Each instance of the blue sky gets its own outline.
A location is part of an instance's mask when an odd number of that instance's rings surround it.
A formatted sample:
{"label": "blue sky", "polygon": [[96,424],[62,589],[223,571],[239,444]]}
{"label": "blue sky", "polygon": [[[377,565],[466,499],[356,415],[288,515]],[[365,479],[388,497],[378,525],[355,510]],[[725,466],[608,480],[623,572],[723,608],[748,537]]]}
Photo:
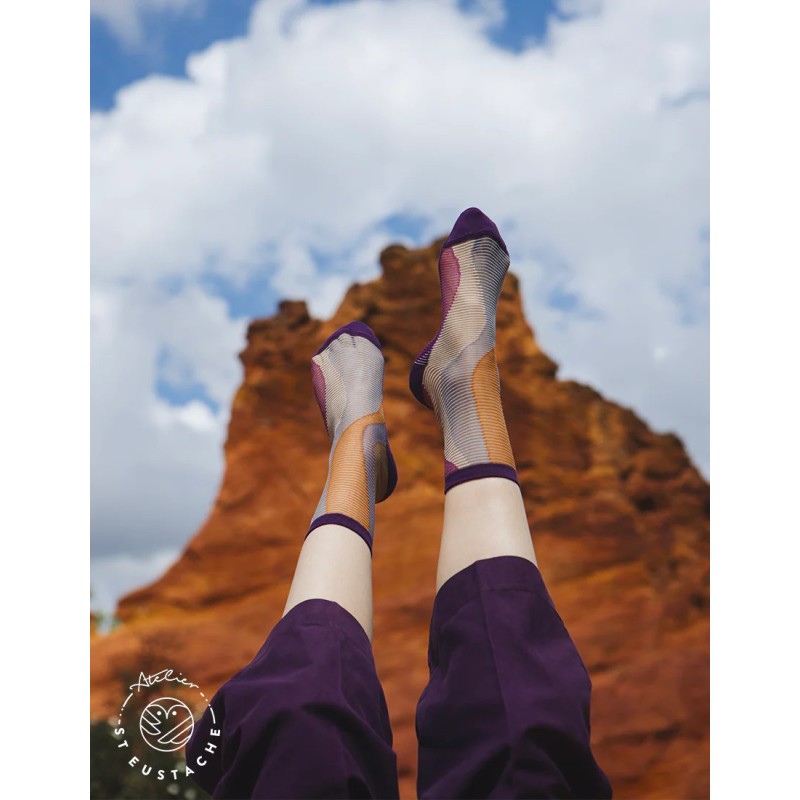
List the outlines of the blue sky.
{"label": "blue sky", "polygon": [[[170,13],[145,13],[142,18],[147,44],[141,47],[132,47],[119,39],[104,20],[94,15],[91,20],[91,106],[93,110],[109,110],[113,105],[116,91],[128,84],[152,74],[162,74],[186,77],[185,60],[189,54],[206,48],[215,41],[242,36],[246,33],[249,17],[256,0],[207,0],[202,13],[185,15]],[[545,35],[549,18],[557,13],[553,0],[505,0],[506,19],[489,33],[491,40],[506,49],[516,53],[529,41],[541,41]],[[351,0],[312,0],[318,5],[333,5]],[[467,11],[475,6],[474,0],[459,0],[459,5]]]}
{"label": "blue sky", "polygon": [[[92,111],[107,111],[113,108],[116,92],[127,85],[155,74],[186,78],[186,59],[190,54],[204,49],[216,41],[244,36],[255,0],[207,0],[200,14],[144,13],[142,19],[145,41],[141,46],[133,46],[121,40],[104,20],[93,16],[91,22],[90,100]],[[528,45],[541,43],[545,38],[549,19],[553,16],[563,19],[567,16],[558,11],[553,0],[505,0],[505,19],[487,31],[489,40],[510,52],[518,52]],[[226,301],[231,316],[248,319],[272,313],[280,298],[271,289],[267,270],[263,269],[250,275],[244,284],[238,285],[211,272],[204,279],[207,287]],[[218,406],[193,378],[177,384],[160,378],[155,386],[158,394],[172,404],[182,405],[194,398],[205,403],[216,413]],[[386,230],[415,244],[422,244],[427,230],[424,217],[398,212],[382,221]],[[556,287],[551,294],[555,307],[570,309],[577,305],[577,297]],[[476,9],[476,0],[459,0],[459,6],[466,12]],[[333,5],[353,0],[310,0],[315,5]],[[325,255],[319,254],[318,261],[325,268]]]}
{"label": "blue sky", "polygon": [[[92,111],[108,111],[114,107],[116,91],[151,75],[165,75],[186,78],[186,61],[188,56],[221,40],[245,36],[255,0],[206,0],[198,13],[143,12],[141,18],[145,41],[137,45],[122,41],[104,19],[93,15],[91,21],[90,99]],[[499,47],[515,53],[532,44],[539,44],[544,40],[551,17],[562,19],[569,17],[556,8],[555,0],[504,0],[504,20],[487,31],[488,38]],[[238,285],[211,272],[204,279],[209,290],[225,299],[231,315],[238,318],[251,318],[271,314],[280,298],[271,290],[267,270],[263,269],[250,275],[244,284]],[[381,221],[386,230],[415,244],[422,244],[429,230],[424,217],[398,212]],[[168,401],[181,404],[193,397],[210,402],[197,385],[176,386],[159,380],[158,391]],[[553,292],[553,303],[576,303],[575,296],[556,288]],[[459,7],[468,13],[478,6],[477,0],[458,0]],[[353,0],[310,0],[311,5],[334,5]],[[324,265],[326,256],[319,254],[319,262]]]}
{"label": "blue sky", "polygon": [[152,579],[170,563],[203,520],[219,483],[230,400],[242,377],[238,358],[249,319],[271,314],[280,298],[305,299],[315,317],[329,317],[350,284],[376,277],[378,252],[393,240],[422,245],[447,232],[461,209],[476,204],[496,220],[510,248],[513,270],[520,278],[526,313],[544,350],[560,364],[560,376],[590,384],[610,399],[636,410],[656,431],[677,432],[702,471],[708,472],[708,9],[696,0],[439,0],[352,0],[336,3],[306,0],[92,0],[91,44],[92,436],[92,581],[98,606],[109,610],[121,593]]}

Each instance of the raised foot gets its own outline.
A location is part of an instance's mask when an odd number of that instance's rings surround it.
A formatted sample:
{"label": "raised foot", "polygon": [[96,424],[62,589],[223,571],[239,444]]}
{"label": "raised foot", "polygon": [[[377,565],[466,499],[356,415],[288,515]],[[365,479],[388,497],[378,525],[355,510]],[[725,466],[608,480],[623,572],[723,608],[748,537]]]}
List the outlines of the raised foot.
{"label": "raised foot", "polygon": [[[341,339],[349,340],[354,344],[356,337],[366,340],[378,350],[382,357],[382,349],[379,339],[372,329],[366,323],[357,320],[350,322],[333,332],[317,350],[312,360],[312,380],[314,393],[323,416],[326,426],[328,425],[326,388],[323,370],[317,358]],[[376,502],[381,502],[392,494],[397,484],[398,478],[396,463],[386,436],[386,465],[387,473],[384,480],[378,480],[379,487],[385,487],[376,497]],[[333,431],[329,429],[329,433],[333,439]]]}
{"label": "raised foot", "polygon": [[[442,318],[438,332],[419,354],[412,365],[409,376],[409,388],[416,399],[424,406],[433,409],[433,401],[425,387],[424,376],[434,348],[442,334],[449,311],[458,298],[458,317],[448,330],[448,348],[456,347],[453,358],[460,352],[459,341],[463,341],[464,348],[480,337],[487,322],[493,323],[503,279],[508,268],[508,250],[494,222],[479,209],[471,206],[460,214],[442,248],[438,263],[442,300]],[[464,248],[468,242],[482,240],[465,254]],[[452,325],[459,325],[458,330],[453,330]]]}

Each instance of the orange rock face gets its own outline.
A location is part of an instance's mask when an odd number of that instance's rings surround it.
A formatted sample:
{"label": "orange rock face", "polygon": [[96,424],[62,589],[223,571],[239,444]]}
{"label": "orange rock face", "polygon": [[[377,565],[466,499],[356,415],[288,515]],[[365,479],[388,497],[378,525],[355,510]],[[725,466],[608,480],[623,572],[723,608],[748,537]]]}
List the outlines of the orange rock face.
{"label": "orange rock face", "polygon": [[[274,317],[251,324],[242,358],[245,377],[233,400],[224,479],[207,520],[175,564],[158,581],[121,599],[117,615],[123,623],[108,634],[92,636],[92,718],[114,715],[119,706],[121,677],[151,665],[174,664],[210,692],[250,661],[282,611],[297,555],[325,480],[329,443],[311,391],[309,358],[329,333],[353,318],[367,322],[382,340],[386,360],[385,409],[400,480],[392,499],[378,506],[374,557],[376,662],[391,712],[403,798],[415,797],[415,705],[427,679],[426,650],[442,515],[442,440],[432,414],[413,399],[406,384],[411,362],[439,326],[438,242],[418,251],[392,245],[381,254],[382,277],[368,284],[352,286],[332,320],[311,319],[303,302],[283,302]],[[505,410],[540,568],[555,602],[582,655],[593,680],[592,732],[596,756],[610,777],[617,797],[694,798],[709,796],[709,489],[676,436],[654,434],[633,412],[608,401],[589,387],[556,378],[557,366],[539,347],[523,315],[517,278],[508,275],[499,307],[497,351]]]}

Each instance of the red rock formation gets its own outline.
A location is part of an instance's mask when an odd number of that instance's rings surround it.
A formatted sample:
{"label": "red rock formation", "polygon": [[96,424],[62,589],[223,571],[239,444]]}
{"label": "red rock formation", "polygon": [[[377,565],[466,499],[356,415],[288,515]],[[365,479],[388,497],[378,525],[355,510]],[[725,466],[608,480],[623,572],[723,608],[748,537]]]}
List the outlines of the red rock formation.
{"label": "red rock formation", "polygon": [[[413,710],[427,677],[426,651],[442,510],[442,442],[430,412],[418,405],[406,388],[410,362],[439,324],[438,243],[418,251],[392,245],[381,256],[383,275],[369,284],[352,286],[331,321],[311,319],[303,302],[283,302],[274,317],[252,323],[243,355],[244,380],[233,400],[224,479],[208,518],[179,559],[158,581],[123,598],[117,611],[122,624],[108,635],[92,636],[92,717],[113,714],[119,705],[119,676],[150,662],[179,663],[182,671],[211,692],[250,660],[282,610],[297,554],[325,478],[328,441],[310,390],[309,359],[323,338],[350,319],[364,319],[380,336],[386,355],[385,407],[401,482],[390,501],[378,506],[374,555],[376,659],[392,716],[403,797],[413,797],[416,755]],[[593,738],[597,756],[611,778],[617,797],[708,797],[709,687],[709,490],[676,436],[654,434],[633,412],[608,401],[589,387],[556,378],[557,365],[540,349],[523,315],[517,277],[508,275],[498,313],[498,352],[505,409],[540,566],[557,606],[585,661],[594,683]]]}

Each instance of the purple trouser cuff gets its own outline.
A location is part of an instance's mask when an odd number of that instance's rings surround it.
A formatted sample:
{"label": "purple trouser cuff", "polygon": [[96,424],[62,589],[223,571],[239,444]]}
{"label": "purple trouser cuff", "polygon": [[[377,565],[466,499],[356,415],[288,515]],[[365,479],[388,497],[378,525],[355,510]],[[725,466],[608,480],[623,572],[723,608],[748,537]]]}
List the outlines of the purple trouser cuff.
{"label": "purple trouser cuff", "polygon": [[555,608],[537,565],[521,557],[508,555],[478,560],[449,578],[438,590],[435,598],[430,627],[430,640],[435,649],[443,626],[459,612],[463,606],[486,591],[499,592],[510,590],[517,590],[538,595],[541,600],[555,612]]}
{"label": "purple trouser cuff", "polygon": [[431,678],[417,706],[416,727],[419,742],[418,798],[479,797],[483,798],[538,797],[611,798],[611,786],[591,753],[589,715],[591,684],[582,661],[551,600],[537,567],[531,561],[515,556],[500,556],[475,562],[446,581],[437,593],[432,616],[428,657]]}
{"label": "purple trouser cuff", "polygon": [[[324,599],[309,599],[295,606],[277,623],[254,659],[219,690],[212,701],[221,735],[220,745],[204,770],[193,776],[202,788],[217,798],[289,798],[398,797],[396,756],[393,751],[391,728],[384,695],[377,676],[369,638],[354,617],[340,605]],[[212,723],[207,711],[196,725],[186,753],[193,763],[200,754]]]}
{"label": "purple trouser cuff", "polygon": [[481,464],[476,464],[453,471],[445,476],[445,493],[455,486],[470,481],[490,477],[496,477],[505,478],[519,484],[519,480],[515,468],[508,465],[495,463],[483,463]]}
{"label": "purple trouser cuff", "polygon": [[322,525],[331,524],[337,525],[348,528],[362,538],[372,553],[372,537],[368,529],[352,518],[343,514],[337,513],[328,513],[315,518],[312,522],[306,535],[306,537],[314,530]]}

